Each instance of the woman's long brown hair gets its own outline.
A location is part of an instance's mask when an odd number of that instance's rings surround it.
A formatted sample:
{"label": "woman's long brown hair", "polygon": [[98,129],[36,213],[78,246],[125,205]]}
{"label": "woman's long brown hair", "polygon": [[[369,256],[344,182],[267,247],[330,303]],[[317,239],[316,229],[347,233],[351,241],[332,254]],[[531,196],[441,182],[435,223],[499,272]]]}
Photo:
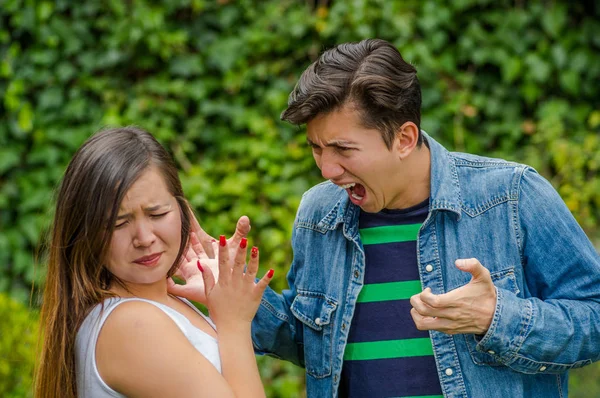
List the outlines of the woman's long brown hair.
{"label": "woman's long brown hair", "polygon": [[126,127],[97,132],[82,145],[68,165],[57,195],[56,208],[48,252],[48,267],[41,311],[41,354],[36,368],[35,398],[75,398],[77,394],[74,347],[77,330],[92,307],[112,295],[108,289],[111,283],[121,283],[104,265],[120,204],[128,189],[149,166],[157,167],[161,173],[171,194],[176,198],[179,205],[182,223],[181,242],[177,258],[167,275],[174,273],[187,245],[190,222],[190,215],[184,197],[176,166],[167,151],[147,132],[135,127]]}

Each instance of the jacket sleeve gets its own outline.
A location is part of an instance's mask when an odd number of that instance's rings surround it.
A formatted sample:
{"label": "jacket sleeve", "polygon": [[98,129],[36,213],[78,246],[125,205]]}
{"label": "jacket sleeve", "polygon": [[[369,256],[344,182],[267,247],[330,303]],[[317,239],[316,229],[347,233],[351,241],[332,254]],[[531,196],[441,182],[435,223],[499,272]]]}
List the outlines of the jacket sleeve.
{"label": "jacket sleeve", "polygon": [[560,373],[575,367],[579,367],[600,359],[600,256],[551,184],[530,168],[526,168],[521,178],[515,223],[521,252],[526,298],[521,298],[509,291],[497,288],[497,302],[494,316],[489,331],[478,341],[477,350],[494,355],[500,362],[516,371],[526,373]]}
{"label": "jacket sleeve", "polygon": [[[288,288],[279,294],[267,287],[258,310],[252,322],[252,338],[256,354],[265,354],[289,361],[300,366],[304,366],[303,330],[299,322],[292,313],[290,308],[296,295],[295,282],[296,264],[300,263],[296,256],[287,276]],[[292,233],[292,243],[294,242],[295,232]]]}

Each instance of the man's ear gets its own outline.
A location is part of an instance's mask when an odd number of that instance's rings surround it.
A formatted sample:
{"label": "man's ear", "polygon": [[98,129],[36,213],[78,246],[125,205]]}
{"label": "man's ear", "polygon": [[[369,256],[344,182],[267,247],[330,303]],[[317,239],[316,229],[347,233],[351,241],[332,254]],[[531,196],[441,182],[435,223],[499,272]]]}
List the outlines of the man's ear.
{"label": "man's ear", "polygon": [[400,159],[402,160],[409,156],[417,146],[418,142],[419,134],[419,130],[416,125],[412,122],[406,122],[399,128],[396,134],[393,144],[393,148],[397,153]]}

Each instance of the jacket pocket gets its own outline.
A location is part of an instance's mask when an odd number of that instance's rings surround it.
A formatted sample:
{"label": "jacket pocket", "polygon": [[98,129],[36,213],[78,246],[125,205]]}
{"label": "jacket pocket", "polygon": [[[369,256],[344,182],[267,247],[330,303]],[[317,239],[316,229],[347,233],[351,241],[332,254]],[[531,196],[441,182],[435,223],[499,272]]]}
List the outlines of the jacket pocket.
{"label": "jacket pocket", "polygon": [[[495,358],[494,353],[481,352],[476,349],[479,340],[473,333],[464,335],[469,352],[474,363],[478,365],[499,366],[506,366]],[[514,267],[510,267],[490,274],[493,282],[496,287],[509,291],[515,294],[519,294],[520,290],[518,286],[514,270]]]}
{"label": "jacket pocket", "polygon": [[337,305],[336,301],[321,293],[303,291],[299,291],[291,306],[291,312],[303,325],[304,361],[307,374],[316,378],[322,378],[331,375],[332,349],[332,325],[333,315]]}

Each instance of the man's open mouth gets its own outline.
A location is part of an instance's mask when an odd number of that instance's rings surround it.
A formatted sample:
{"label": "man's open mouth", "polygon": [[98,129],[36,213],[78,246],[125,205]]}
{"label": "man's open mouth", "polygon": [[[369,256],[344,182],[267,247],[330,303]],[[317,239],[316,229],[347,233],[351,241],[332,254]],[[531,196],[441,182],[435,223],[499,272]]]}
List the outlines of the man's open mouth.
{"label": "man's open mouth", "polygon": [[358,201],[360,201],[364,198],[366,191],[363,185],[362,184],[354,183],[350,183],[348,184],[339,185],[339,186],[347,190],[348,194],[353,198]]}

